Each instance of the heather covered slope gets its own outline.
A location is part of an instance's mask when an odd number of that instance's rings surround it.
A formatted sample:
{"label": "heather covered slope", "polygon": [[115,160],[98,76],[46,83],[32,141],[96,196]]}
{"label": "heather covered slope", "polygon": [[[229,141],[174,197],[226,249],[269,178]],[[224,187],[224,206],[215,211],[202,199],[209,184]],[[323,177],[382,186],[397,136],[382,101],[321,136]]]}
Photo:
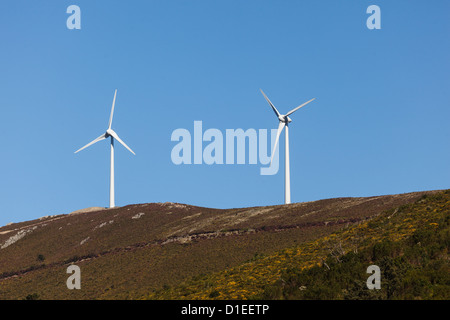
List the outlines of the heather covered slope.
{"label": "heather covered slope", "polygon": [[[184,281],[201,276],[209,275],[240,266],[245,262],[263,256],[268,256],[281,250],[317,240],[343,228],[372,219],[390,209],[413,203],[426,194],[431,195],[438,191],[360,198],[339,198],[287,205],[219,210],[172,203],[140,204],[111,209],[103,209],[46,217],[36,220],[0,227],[0,299],[20,299],[30,297],[45,299],[122,299],[139,298],[164,288],[175,287]],[[82,290],[68,290],[65,283],[68,276],[65,269],[72,263],[79,265],[82,273]]]}
{"label": "heather covered slope", "polygon": [[[389,210],[367,221],[352,225],[326,236],[261,257],[224,271],[192,278],[176,286],[153,291],[145,298],[152,299],[291,299],[336,300],[340,299],[363,300],[383,299],[446,300],[450,299],[450,265],[448,251],[450,244],[450,190],[431,195],[424,195],[416,202]],[[368,290],[366,284],[368,276],[366,269],[372,265],[377,265],[381,271],[381,288],[377,290]]]}

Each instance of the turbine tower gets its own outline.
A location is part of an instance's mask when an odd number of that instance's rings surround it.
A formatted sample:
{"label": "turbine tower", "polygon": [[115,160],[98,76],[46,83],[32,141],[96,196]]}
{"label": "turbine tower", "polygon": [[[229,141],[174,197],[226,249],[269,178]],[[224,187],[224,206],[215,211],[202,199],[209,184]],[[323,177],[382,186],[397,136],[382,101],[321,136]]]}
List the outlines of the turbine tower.
{"label": "turbine tower", "polygon": [[293,109],[284,115],[280,114],[279,112],[271,102],[264,92],[260,89],[261,92],[275,113],[279,121],[277,133],[274,147],[272,153],[270,164],[272,163],[273,157],[275,153],[280,135],[283,129],[285,128],[285,189],[285,204],[291,204],[290,191],[290,174],[289,151],[289,128],[288,124],[293,121],[289,118],[289,114],[290,115],[302,107],[314,100],[315,98],[312,99]]}
{"label": "turbine tower", "polygon": [[110,155],[110,202],[109,207],[111,208],[115,207],[114,174],[114,139],[120,143],[132,153],[135,154],[119,137],[115,131],[111,128],[114,110],[117,91],[116,88],[114,95],[110,117],[109,121],[108,128],[105,133],[100,136],[89,143],[75,152],[76,153],[94,144],[99,141],[110,138],[110,148],[111,146]]}

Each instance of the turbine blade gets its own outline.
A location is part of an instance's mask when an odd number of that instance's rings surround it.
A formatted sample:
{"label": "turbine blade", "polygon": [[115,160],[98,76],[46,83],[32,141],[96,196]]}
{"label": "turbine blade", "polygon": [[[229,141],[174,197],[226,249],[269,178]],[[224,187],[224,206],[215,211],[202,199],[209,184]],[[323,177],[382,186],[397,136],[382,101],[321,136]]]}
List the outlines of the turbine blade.
{"label": "turbine blade", "polygon": [[280,121],[279,124],[277,132],[276,141],[275,139],[274,149],[273,147],[270,163],[271,166],[272,162],[272,161],[275,154],[275,150],[276,150],[280,135],[285,126],[285,123]]}
{"label": "turbine blade", "polygon": [[314,98],[310,100],[295,108],[287,113],[286,116],[288,116],[296,111],[307,104],[316,99]]}
{"label": "turbine blade", "polygon": [[89,143],[83,147],[76,151],[74,152],[77,153],[82,150],[86,148],[95,143],[104,139],[106,139],[106,135],[104,134],[103,134],[97,138]]}
{"label": "turbine blade", "polygon": [[117,91],[117,89],[116,89],[114,94],[114,98],[113,100],[111,112],[109,122],[108,128],[110,129],[112,124],[114,110],[116,97]]}
{"label": "turbine blade", "polygon": [[130,150],[132,149],[128,147],[119,137],[116,132],[111,129],[110,131],[109,129],[109,132],[113,138],[117,140],[120,143],[132,153],[135,155],[134,151]]}
{"label": "turbine blade", "polygon": [[273,104],[271,102],[269,99],[262,90],[261,88],[260,90],[264,97],[271,107],[275,113],[278,118],[280,115],[280,114]]}

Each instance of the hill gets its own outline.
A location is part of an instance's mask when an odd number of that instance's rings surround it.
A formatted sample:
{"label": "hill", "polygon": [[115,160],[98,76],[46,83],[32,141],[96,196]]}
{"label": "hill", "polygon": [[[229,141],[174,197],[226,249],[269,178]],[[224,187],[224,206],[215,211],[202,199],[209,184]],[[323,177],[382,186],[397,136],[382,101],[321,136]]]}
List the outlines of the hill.
{"label": "hill", "polygon": [[[423,195],[418,201],[386,211],[372,219],[352,225],[326,236],[278,251],[268,256],[258,257],[248,262],[221,272],[192,278],[173,288],[168,287],[151,292],[146,299],[311,299],[315,300],[332,299],[439,299],[450,300],[450,268],[448,250],[450,243],[450,191],[430,195]],[[366,284],[368,276],[367,267],[375,264],[381,268],[381,290],[368,290]]]}
{"label": "hill", "polygon": [[[330,253],[338,250],[338,258],[353,250],[363,251],[386,238],[394,242],[407,239],[419,229],[441,223],[438,218],[449,210],[449,191],[430,191],[361,198],[339,198],[287,205],[220,210],[173,203],[136,204],[118,208],[84,210],[65,215],[48,216],[36,220],[13,224],[0,228],[0,299],[36,298],[41,299],[173,299],[210,298],[226,299],[298,297],[277,287],[284,278],[322,265]],[[67,290],[67,266],[77,264],[81,268],[82,290]]]}

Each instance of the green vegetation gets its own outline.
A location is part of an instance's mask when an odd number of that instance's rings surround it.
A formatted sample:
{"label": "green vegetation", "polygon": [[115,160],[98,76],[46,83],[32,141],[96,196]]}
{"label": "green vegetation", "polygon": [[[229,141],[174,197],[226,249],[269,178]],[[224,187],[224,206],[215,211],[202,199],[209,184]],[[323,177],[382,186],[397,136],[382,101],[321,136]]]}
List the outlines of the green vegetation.
{"label": "green vegetation", "polygon": [[[154,291],[148,295],[146,299],[446,299],[450,298],[450,269],[448,260],[449,236],[450,190],[428,196],[424,196],[413,204],[405,205],[385,212],[377,217],[359,225],[355,225],[316,240],[263,257],[257,257],[242,265],[220,272],[190,279],[177,286]],[[366,286],[367,274],[367,266],[377,264],[382,272],[381,282],[382,286],[380,290],[368,290]]]}
{"label": "green vegetation", "polygon": [[[282,271],[280,278],[273,285],[267,286],[257,298],[268,299],[312,299],[316,300],[331,299],[443,299],[450,300],[450,267],[448,261],[448,248],[450,243],[449,222],[450,216],[447,215],[443,221],[436,227],[428,225],[424,229],[416,230],[409,238],[396,242],[384,240],[359,252],[350,252],[340,257],[329,255],[321,266],[315,266],[307,270],[302,270],[296,267]],[[379,266],[381,271],[381,290],[367,290],[366,280],[369,275],[366,272],[368,266],[374,264]]]}
{"label": "green vegetation", "polygon": [[32,293],[34,294],[30,294],[26,296],[24,300],[39,300],[39,295],[36,293]]}

